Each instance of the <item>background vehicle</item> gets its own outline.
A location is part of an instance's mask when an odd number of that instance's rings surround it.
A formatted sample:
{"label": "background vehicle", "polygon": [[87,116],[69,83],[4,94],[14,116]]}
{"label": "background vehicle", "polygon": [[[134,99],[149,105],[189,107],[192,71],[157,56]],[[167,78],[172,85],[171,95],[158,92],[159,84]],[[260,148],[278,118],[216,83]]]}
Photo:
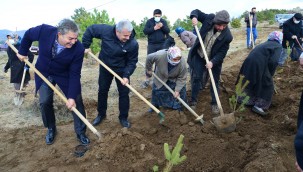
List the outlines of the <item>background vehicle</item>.
{"label": "background vehicle", "polygon": [[35,55],[38,55],[39,53],[39,48],[35,46],[31,46],[29,50]]}

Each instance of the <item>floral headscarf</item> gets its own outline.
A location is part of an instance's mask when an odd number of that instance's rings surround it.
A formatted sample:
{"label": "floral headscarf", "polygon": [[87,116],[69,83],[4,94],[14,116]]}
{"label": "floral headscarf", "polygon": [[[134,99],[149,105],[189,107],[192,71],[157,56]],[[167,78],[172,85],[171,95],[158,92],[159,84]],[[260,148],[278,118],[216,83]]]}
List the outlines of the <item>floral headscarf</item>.
{"label": "floral headscarf", "polygon": [[181,52],[181,50],[177,47],[170,47],[167,51],[167,56],[168,62],[172,65],[177,65],[180,61],[181,60],[175,61],[172,60],[179,57],[182,57]]}
{"label": "floral headscarf", "polygon": [[274,41],[278,41],[281,45],[282,43],[283,37],[283,33],[279,31],[275,31],[271,32],[268,36],[268,40]]}

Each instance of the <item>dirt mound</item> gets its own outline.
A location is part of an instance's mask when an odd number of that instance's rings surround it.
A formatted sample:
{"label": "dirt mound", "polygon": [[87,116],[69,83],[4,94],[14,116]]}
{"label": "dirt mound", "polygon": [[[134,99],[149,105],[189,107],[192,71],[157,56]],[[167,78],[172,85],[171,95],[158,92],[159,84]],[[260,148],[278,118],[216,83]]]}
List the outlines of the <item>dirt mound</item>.
{"label": "dirt mound", "polygon": [[[297,62],[288,62],[281,73],[276,73],[275,82],[278,93],[274,95],[269,117],[263,118],[251,112],[249,108],[241,114],[235,114],[238,121],[237,127],[235,132],[228,134],[219,133],[210,121],[212,118],[210,106],[210,97],[209,88],[200,92],[196,114],[204,114],[205,126],[194,122],[195,117],[185,110],[185,117],[169,109],[160,109],[165,115],[165,121],[160,125],[158,115],[154,113],[147,113],[148,106],[135,95],[131,94],[131,106],[129,118],[133,128],[122,130],[118,120],[118,113],[117,103],[118,99],[115,84],[111,86],[107,119],[95,128],[102,133],[102,139],[98,142],[96,136],[88,129],[87,134],[92,139],[88,150],[84,156],[79,158],[74,155],[75,147],[79,144],[74,133],[71,115],[65,108],[61,100],[55,100],[58,133],[54,145],[46,146],[44,139],[46,130],[43,128],[38,109],[38,103],[33,94],[27,94],[24,106],[18,109],[11,104],[12,97],[8,87],[7,74],[1,81],[1,95],[7,96],[2,102],[0,137],[0,171],[150,171],[154,165],[159,165],[161,170],[164,166],[165,160],[163,149],[164,142],[174,147],[180,134],[184,135],[184,147],[181,153],[189,158],[183,163],[173,168],[174,171],[295,171],[294,164],[295,160],[293,144],[294,135],[296,131],[296,121],[301,90],[303,84],[301,74]],[[222,77],[223,83],[220,94],[220,99],[225,112],[229,112],[228,98],[233,94],[236,77],[243,61],[250,51],[245,48],[245,35],[244,30],[237,30],[237,32],[233,31],[234,39],[231,50],[224,62]],[[97,94],[98,65],[86,60],[82,74],[83,96],[88,116],[88,120],[92,121],[96,114]],[[143,68],[138,67],[131,81],[133,86],[146,97],[150,97],[151,89],[140,89],[140,82],[144,79]],[[273,28],[263,28],[259,32],[262,40]],[[141,61],[145,57],[146,49],[140,51]],[[140,42],[140,47],[146,47],[146,39]],[[188,94],[190,93],[188,84]]]}

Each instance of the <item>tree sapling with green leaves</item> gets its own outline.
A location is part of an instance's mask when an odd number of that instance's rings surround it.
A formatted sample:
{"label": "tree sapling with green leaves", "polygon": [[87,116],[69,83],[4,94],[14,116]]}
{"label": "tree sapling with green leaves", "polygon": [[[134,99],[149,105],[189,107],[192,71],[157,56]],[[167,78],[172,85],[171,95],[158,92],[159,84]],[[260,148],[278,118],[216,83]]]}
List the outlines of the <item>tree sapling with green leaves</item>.
{"label": "tree sapling with green leaves", "polygon": [[[237,85],[236,83],[235,95],[232,95],[231,99],[230,97],[229,99],[229,103],[231,108],[234,114],[236,112],[241,112],[245,110],[245,104],[249,101],[250,97],[244,92],[244,90],[247,86],[249,83],[249,81],[247,79],[243,85],[243,83],[244,75],[240,75],[239,79]],[[239,107],[237,107],[237,101],[240,97],[243,98],[243,99]]]}
{"label": "tree sapling with green leaves", "polygon": [[[168,143],[164,143],[164,151],[165,157],[167,161],[165,168],[164,167],[163,172],[167,172],[171,171],[173,166],[176,165],[177,165],[185,161],[187,157],[185,155],[181,156],[180,153],[183,147],[183,143],[184,135],[181,134],[174,149],[173,148],[172,152],[170,151]],[[153,170],[154,172],[158,172],[159,171],[159,167],[155,165],[153,168]]]}

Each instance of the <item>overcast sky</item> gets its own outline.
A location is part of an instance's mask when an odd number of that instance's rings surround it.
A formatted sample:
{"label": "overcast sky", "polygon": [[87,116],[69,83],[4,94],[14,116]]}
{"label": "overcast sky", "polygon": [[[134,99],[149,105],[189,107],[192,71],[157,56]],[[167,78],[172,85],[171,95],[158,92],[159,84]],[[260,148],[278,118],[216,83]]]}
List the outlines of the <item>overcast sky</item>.
{"label": "overcast sky", "polygon": [[145,17],[152,17],[154,9],[158,8],[162,10],[162,14],[167,16],[172,25],[177,18],[184,19],[194,9],[199,9],[204,12],[209,13],[214,13],[224,9],[228,11],[232,17],[239,17],[245,10],[249,11],[254,5],[258,10],[267,9],[292,9],[298,7],[303,7],[303,0],[50,0],[52,1],[44,0],[1,0],[0,13],[0,29],[6,29],[14,31],[16,30],[25,30],[31,27],[39,25],[43,23],[53,25],[55,26],[62,18],[69,18],[74,14],[74,10],[82,7],[91,13],[95,7],[100,11],[105,9],[108,13],[110,18],[115,18],[116,22],[122,19],[134,20],[138,24]]}

